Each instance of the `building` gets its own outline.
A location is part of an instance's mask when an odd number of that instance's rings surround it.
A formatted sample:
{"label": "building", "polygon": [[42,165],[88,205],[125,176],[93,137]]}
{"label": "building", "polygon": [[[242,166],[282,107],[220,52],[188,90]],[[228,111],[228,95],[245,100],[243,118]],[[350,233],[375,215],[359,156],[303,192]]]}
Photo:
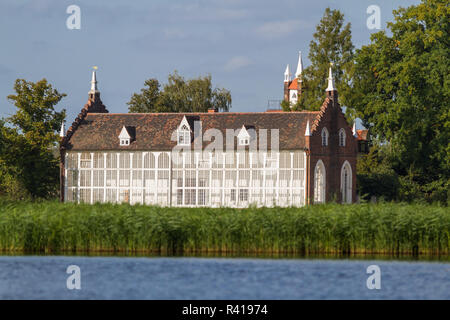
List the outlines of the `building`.
{"label": "building", "polygon": [[284,100],[290,103],[290,105],[295,105],[297,102],[302,92],[303,83],[302,76],[303,70],[303,66],[301,52],[300,50],[298,60],[297,69],[295,74],[295,78],[291,80],[290,67],[288,63],[284,75]]}
{"label": "building", "polygon": [[109,113],[100,98],[95,71],[93,72],[88,101],[67,132],[61,127],[61,201],[80,202],[119,202],[152,204],[166,206],[221,206],[246,207],[250,205],[263,206],[298,206],[335,200],[347,203],[355,202],[357,145],[355,128],[350,128],[338,103],[338,95],[330,67],[327,90],[320,111],[239,113],[210,111],[206,113],[183,113],[115,114]]}
{"label": "building", "polygon": [[369,153],[370,149],[370,145],[371,141],[370,142],[369,134],[367,129],[364,129],[360,130],[356,130],[356,135],[358,147],[358,153],[361,154],[365,154]]}

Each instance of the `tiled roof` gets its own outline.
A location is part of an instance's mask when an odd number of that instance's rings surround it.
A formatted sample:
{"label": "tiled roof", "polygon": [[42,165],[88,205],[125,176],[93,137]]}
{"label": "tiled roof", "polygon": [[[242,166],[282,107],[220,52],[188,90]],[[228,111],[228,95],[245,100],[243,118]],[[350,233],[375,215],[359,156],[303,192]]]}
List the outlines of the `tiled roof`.
{"label": "tiled roof", "polygon": [[298,78],[296,78],[292,80],[288,88],[290,90],[298,90]]}
{"label": "tiled roof", "polygon": [[364,129],[366,130],[356,130],[357,136],[357,140],[367,140],[368,136],[368,130]]}
{"label": "tiled roof", "polygon": [[[179,126],[185,115],[193,131],[194,129],[194,121],[200,121],[203,133],[209,129],[217,129],[222,132],[224,139],[224,150],[226,141],[226,129],[241,129],[243,125],[249,128],[253,127],[258,134],[260,129],[267,129],[268,149],[271,141],[270,129],[279,129],[279,150],[293,150],[305,148],[305,139],[304,135],[307,121],[314,122],[319,112],[310,111],[294,112],[281,112],[241,113],[233,113],[229,112],[219,113],[136,113],[123,114],[103,113],[88,113],[71,136],[65,143],[65,147],[69,150],[159,150],[170,150],[176,145],[176,141],[171,140],[172,134]],[[123,126],[135,128],[135,138],[129,146],[120,146],[118,137]],[[210,141],[204,141],[204,147],[210,143]]]}

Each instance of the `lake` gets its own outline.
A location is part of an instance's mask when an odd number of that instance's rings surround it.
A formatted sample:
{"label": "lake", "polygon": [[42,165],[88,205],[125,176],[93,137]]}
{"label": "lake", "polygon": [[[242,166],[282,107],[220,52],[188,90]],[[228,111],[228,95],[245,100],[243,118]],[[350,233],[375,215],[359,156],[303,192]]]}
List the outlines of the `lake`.
{"label": "lake", "polygon": [[[450,263],[446,261],[409,261],[341,259],[283,259],[247,258],[149,257],[99,257],[73,256],[0,256],[0,299],[257,299],[450,299]],[[69,276],[66,272],[68,265],[77,265],[80,269],[81,290],[68,290],[66,283]],[[380,269],[381,289],[368,290],[366,283],[367,279],[371,274],[365,273],[369,265],[377,265]]]}

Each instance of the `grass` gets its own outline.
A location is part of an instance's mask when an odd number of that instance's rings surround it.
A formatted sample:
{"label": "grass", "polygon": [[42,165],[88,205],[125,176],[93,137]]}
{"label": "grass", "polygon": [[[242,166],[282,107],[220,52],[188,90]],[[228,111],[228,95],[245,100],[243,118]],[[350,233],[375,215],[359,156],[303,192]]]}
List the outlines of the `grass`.
{"label": "grass", "polygon": [[69,252],[161,252],[166,253],[213,252],[272,253],[296,253],[300,254],[331,253],[436,254],[448,255],[450,244],[450,212],[448,208],[435,205],[386,203],[345,205],[331,204],[311,206],[300,208],[254,208],[242,209],[220,208],[167,208],[136,205],[97,204],[93,205],[50,202],[15,202],[0,200],[0,250],[10,252],[48,253]]}

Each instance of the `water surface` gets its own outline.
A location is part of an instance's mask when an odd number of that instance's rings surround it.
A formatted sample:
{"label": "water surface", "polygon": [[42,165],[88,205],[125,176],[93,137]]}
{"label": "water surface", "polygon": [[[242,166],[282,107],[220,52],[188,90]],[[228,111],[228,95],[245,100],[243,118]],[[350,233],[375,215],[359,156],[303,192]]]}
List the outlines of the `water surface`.
{"label": "water surface", "polygon": [[[243,258],[149,257],[96,257],[64,256],[0,256],[0,299],[450,299],[450,263],[444,262],[365,260],[342,259],[338,260],[322,259],[265,259]],[[65,282],[69,276],[66,272],[68,265],[78,265],[81,270],[81,290],[68,290]],[[377,264],[381,270],[381,290],[369,290],[366,285],[366,280],[370,275],[366,273],[367,266]]]}

